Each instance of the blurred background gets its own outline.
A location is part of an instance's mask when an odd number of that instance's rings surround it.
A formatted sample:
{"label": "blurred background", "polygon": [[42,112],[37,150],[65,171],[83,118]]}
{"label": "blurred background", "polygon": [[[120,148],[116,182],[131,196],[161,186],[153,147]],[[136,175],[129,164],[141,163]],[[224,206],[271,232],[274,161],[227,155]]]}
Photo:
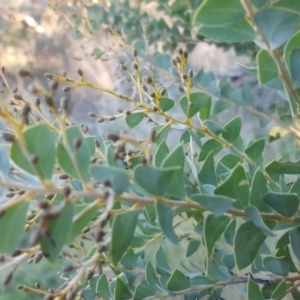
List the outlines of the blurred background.
{"label": "blurred background", "polygon": [[[275,91],[258,85],[256,79],[248,75],[240,68],[239,64],[249,66],[253,65],[252,55],[254,50],[251,45],[233,46],[212,43],[197,35],[191,25],[191,18],[195,7],[199,5],[199,1],[188,1],[190,6],[182,6],[183,1],[158,1],[122,0],[118,1],[84,0],[48,0],[1,0],[0,15],[0,66],[5,66],[7,78],[12,87],[18,87],[24,98],[33,100],[37,95],[33,79],[17,76],[20,70],[28,70],[45,89],[49,89],[44,73],[61,74],[65,72],[72,78],[77,78],[76,69],[80,68],[89,82],[107,88],[135,97],[135,90],[120,67],[118,60],[130,62],[130,54],[133,47],[143,52],[143,64],[150,70],[153,54],[157,51],[164,53],[169,60],[176,55],[177,46],[190,49],[190,66],[196,72],[202,68],[207,72],[212,71],[218,79],[227,74],[232,85],[238,88],[250,82],[254,108],[266,112],[272,103],[279,104],[283,102]],[[107,131],[118,132],[123,128],[128,129],[123,118],[112,123],[108,122],[100,123],[87,115],[91,112],[100,115],[113,115],[119,107],[126,109],[127,104],[98,91],[82,89],[76,89],[67,95],[70,100],[70,119],[77,124],[88,124],[91,134],[102,134]],[[16,284],[20,282],[33,286],[35,278],[40,278],[41,284],[50,287],[55,285],[57,267],[45,261],[41,264],[24,266],[16,274],[12,283],[7,287],[0,286],[0,300],[21,299],[41,299],[36,295],[26,295],[15,288]],[[237,107],[230,111],[230,115],[243,114],[243,134],[251,138],[263,135],[270,127],[266,127],[262,130],[252,122],[246,122],[254,116]],[[145,121],[134,131],[142,136],[151,126]],[[171,89],[173,87],[172,78],[167,77],[164,84]],[[222,123],[226,122],[226,113],[216,117]],[[57,94],[57,103],[63,95],[60,85]],[[273,153],[276,157],[276,147],[272,147]],[[6,274],[0,274],[3,278]]]}

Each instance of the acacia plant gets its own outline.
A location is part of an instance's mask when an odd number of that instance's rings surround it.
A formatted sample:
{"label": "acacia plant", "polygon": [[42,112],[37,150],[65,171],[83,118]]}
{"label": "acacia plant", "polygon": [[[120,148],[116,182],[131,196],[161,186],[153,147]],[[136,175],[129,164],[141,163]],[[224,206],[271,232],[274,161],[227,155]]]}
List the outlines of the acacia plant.
{"label": "acacia plant", "polygon": [[[193,20],[199,34],[216,42],[227,40],[237,43],[254,43],[257,50],[255,67],[242,67],[258,79],[259,83],[277,90],[282,99],[282,105],[274,107],[268,113],[257,110],[251,106],[251,91],[248,85],[240,89],[233,89],[226,78],[216,81],[212,73],[194,72],[188,64],[189,52],[180,48],[173,56],[155,53],[157,64],[152,68],[148,68],[147,57],[134,48],[131,55],[118,62],[120,69],[131,81],[138,93],[136,98],[93,84],[84,75],[84,70],[77,69],[79,80],[67,75],[44,74],[49,80],[49,89],[44,89],[29,71],[21,70],[18,75],[33,79],[43,97],[25,99],[20,91],[11,87],[2,68],[3,91],[0,96],[0,115],[3,122],[1,156],[1,187],[5,194],[0,208],[0,232],[1,272],[7,272],[3,285],[8,285],[22,262],[39,263],[41,259],[50,261],[61,268],[57,276],[61,286],[45,287],[40,285],[26,286],[20,282],[17,288],[27,293],[38,293],[47,300],[78,299],[163,299],[177,297],[181,299],[225,299],[231,286],[236,286],[236,298],[242,296],[250,300],[271,299],[283,299],[289,294],[295,299],[299,299],[300,223],[299,206],[300,188],[300,161],[288,159],[299,156],[300,66],[300,4],[292,0],[227,0],[204,0],[194,14]],[[94,89],[125,101],[128,106],[127,110],[118,109],[115,115],[108,116],[94,112],[90,114],[100,128],[103,122],[112,122],[117,118],[124,118],[129,129],[124,132],[107,132],[103,137],[90,135],[88,125],[77,126],[71,123],[67,109],[73,104],[63,97],[58,106],[55,97],[60,83],[64,92],[71,93],[73,89]],[[241,135],[242,119],[239,115],[222,123],[217,118],[236,107],[252,113],[251,122],[261,124],[259,136],[246,143],[247,137]],[[130,130],[147,121],[150,129],[141,141]],[[159,85],[161,73],[169,75],[171,85]],[[179,131],[181,136],[175,142],[167,137]],[[263,126],[272,124],[271,131],[263,136]],[[277,158],[270,154],[275,147],[280,152]]]}

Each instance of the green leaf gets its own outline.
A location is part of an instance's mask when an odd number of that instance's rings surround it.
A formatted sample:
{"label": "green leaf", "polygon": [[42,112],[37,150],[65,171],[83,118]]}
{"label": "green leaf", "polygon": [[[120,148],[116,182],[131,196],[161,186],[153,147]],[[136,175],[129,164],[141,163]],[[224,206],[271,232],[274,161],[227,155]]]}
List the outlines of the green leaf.
{"label": "green leaf", "polygon": [[195,13],[193,21],[194,23],[203,25],[212,26],[222,27],[227,25],[244,19],[244,15],[245,13],[243,7],[239,1],[240,0],[228,0],[225,2],[221,2],[217,0],[206,0],[205,2],[204,0]]}
{"label": "green leaf", "polygon": [[195,276],[197,277],[190,278],[190,281],[192,285],[200,286],[213,285],[216,283],[215,281],[211,279],[204,276]]}
{"label": "green leaf", "polygon": [[[260,229],[251,221],[247,221],[238,227],[234,240],[234,251],[236,264],[239,270],[245,268],[251,264],[256,256],[260,247],[264,241],[266,237]],[[240,246],[242,245],[247,245],[244,247]]]}
{"label": "green leaf", "polygon": [[299,262],[300,260],[300,227],[296,227],[290,231],[290,239],[291,247],[295,255]]}
{"label": "green leaf", "polygon": [[299,69],[300,65],[300,49],[295,49],[291,52],[290,57],[290,71],[294,87],[299,89],[300,85],[300,73]]}
{"label": "green leaf", "polygon": [[249,158],[255,162],[260,158],[264,149],[265,145],[265,139],[260,139],[253,143],[245,149],[245,152]]}
{"label": "green leaf", "polygon": [[155,205],[159,223],[163,233],[169,240],[175,244],[178,244],[178,238],[175,233],[173,227],[173,218],[174,216],[173,209],[165,204],[161,202],[156,202],[156,205]]}
{"label": "green leaf", "polygon": [[249,201],[250,205],[257,207],[258,210],[264,212],[271,212],[272,210],[268,205],[264,203],[263,198],[268,192],[267,182],[265,177],[263,173],[258,169],[257,169],[252,179],[250,191],[250,199]]}
{"label": "green leaf", "polygon": [[180,167],[167,168],[161,169],[155,168],[151,166],[145,165],[138,165],[134,170],[134,175],[136,183],[140,185],[144,189],[148,192],[154,195],[158,196],[162,196],[166,194],[183,197],[185,194],[184,190],[183,181],[179,182],[178,180],[182,174],[182,168]]}
{"label": "green leaf", "polygon": [[9,157],[6,150],[5,149],[0,147],[0,172],[7,177],[9,177],[10,171],[10,164]]}
{"label": "green leaf", "polygon": [[155,153],[154,158],[154,163],[156,167],[160,167],[161,166],[163,161],[165,158],[169,153],[169,149],[165,141],[162,141],[159,145]]}
{"label": "green leaf", "polygon": [[191,240],[188,245],[186,251],[186,257],[188,257],[194,254],[198,249],[201,243],[200,240]]}
{"label": "green leaf", "polygon": [[268,256],[263,259],[263,264],[267,271],[268,271],[279,276],[286,277],[288,274],[290,270],[290,263],[288,259],[284,257],[278,257]]}
{"label": "green leaf", "polygon": [[260,49],[256,57],[257,63],[257,71],[258,77],[260,84],[265,84],[273,80],[274,79],[278,78],[278,71],[277,66],[275,62],[272,57],[267,50]]}
{"label": "green leaf", "polygon": [[156,260],[156,272],[161,275],[166,275],[166,276],[170,275],[171,271],[171,269],[167,262],[164,252],[161,246],[160,245],[158,251],[157,251],[155,256]]}
{"label": "green leaf", "polygon": [[203,122],[206,127],[208,127],[208,129],[216,135],[218,135],[226,131],[222,126],[210,120],[206,120]]}
{"label": "green leaf", "polygon": [[279,285],[278,285],[274,291],[271,296],[272,299],[277,299],[283,297],[285,293],[288,288],[288,285],[285,280],[282,280]]}
{"label": "green leaf", "polygon": [[[284,60],[286,65],[290,72],[291,68],[290,57],[293,50],[298,49],[300,48],[300,33],[299,31],[295,33],[286,44],[284,50]],[[294,0],[291,0],[295,3],[297,3],[293,1]]]}
{"label": "green leaf", "polygon": [[175,270],[171,276],[167,283],[167,286],[168,290],[176,292],[176,291],[180,291],[186,289],[190,287],[190,284],[187,278],[182,272],[177,269],[175,269]]}
{"label": "green leaf", "polygon": [[196,194],[191,196],[191,200],[195,201],[201,205],[207,210],[211,211],[216,217],[222,216],[230,207],[231,209],[232,203],[235,201],[232,199],[224,196],[212,195]]}
{"label": "green leaf", "polygon": [[216,188],[215,193],[217,195],[222,195],[237,200],[237,202],[234,202],[233,205],[238,208],[243,208],[247,206],[248,206],[249,194],[249,189],[248,180],[245,171],[241,165],[237,165],[232,171],[229,177],[220,185]]}
{"label": "green leaf", "polygon": [[165,112],[173,108],[174,104],[174,100],[173,100],[169,98],[163,97],[160,101],[160,105],[159,107],[162,112]]}
{"label": "green leaf", "polygon": [[155,295],[154,291],[148,287],[143,285],[139,283],[136,287],[134,295],[133,300],[141,300]]}
{"label": "green leaf", "polygon": [[126,251],[130,244],[134,234],[138,219],[139,211],[127,211],[115,215],[113,221],[112,226],[112,230],[110,246],[110,254],[113,264],[117,265]]}
{"label": "green leaf", "polygon": [[[89,146],[82,133],[80,128],[76,126],[71,126],[66,129],[67,145],[65,145],[62,141],[58,143],[57,152],[57,156],[60,167],[68,174],[72,177],[88,182],[90,179],[90,160],[91,158]],[[81,145],[78,150],[75,147],[75,143],[77,139],[81,139]]]}
{"label": "green leaf", "polygon": [[252,221],[257,227],[261,229],[263,233],[267,236],[274,237],[275,235],[265,224],[257,208],[252,206],[250,206],[246,208],[245,207],[245,211],[248,215]]}
{"label": "green leaf", "polygon": [[284,10],[277,8],[265,8],[260,10],[255,14],[254,19],[256,26],[257,24],[258,29],[266,39],[270,45],[271,49],[276,49],[284,44],[297,30],[300,18],[295,12]]}
{"label": "green leaf", "polygon": [[117,277],[116,282],[114,294],[115,298],[115,300],[132,299],[132,295],[126,284],[119,278],[121,277]]}
{"label": "green leaf", "polygon": [[211,151],[213,156],[214,155],[215,155],[223,149],[223,145],[219,142],[213,139],[209,139],[211,140],[206,141],[203,145],[201,149],[201,151],[199,155],[198,160],[200,162],[206,159],[207,156]]}
{"label": "green leaf", "polygon": [[50,261],[54,261],[60,253],[63,247],[67,242],[71,230],[72,224],[72,220],[74,213],[74,204],[70,203],[66,203],[60,211],[57,217],[48,221],[47,226],[48,232],[49,230],[49,235],[42,236],[40,240],[41,248],[44,254],[48,257]]}
{"label": "green leaf", "polygon": [[78,30],[76,30],[72,32],[72,38],[75,40],[79,40],[83,38],[85,36]]}
{"label": "green leaf", "polygon": [[0,252],[3,253],[10,254],[15,251],[20,244],[23,238],[24,232],[24,227],[26,223],[26,216],[27,210],[29,203],[27,202],[21,202],[21,203],[14,205],[3,211],[4,215],[0,219],[0,230],[1,234],[0,245]]}
{"label": "green leaf", "polygon": [[89,151],[92,158],[95,154],[96,147],[95,146],[95,137],[91,136],[87,136],[89,137],[85,137],[85,139],[89,147]]}
{"label": "green leaf", "polygon": [[133,128],[137,126],[145,117],[145,113],[142,111],[135,111],[128,115],[127,114],[125,119],[127,124],[129,128]]}
{"label": "green leaf", "polygon": [[98,280],[97,283],[96,287],[96,291],[98,295],[106,300],[110,300],[111,298],[108,282],[108,281],[105,274],[101,274],[101,275]]}
{"label": "green leaf", "polygon": [[233,219],[229,224],[226,229],[224,233],[224,238],[225,240],[229,245],[233,246],[234,242],[235,231],[236,225],[236,219]]}
{"label": "green leaf", "polygon": [[[37,125],[30,127],[24,131],[23,135],[25,143],[27,154],[23,152],[21,146],[18,141],[14,142],[11,148],[11,153],[10,153],[12,161],[19,167],[25,171],[29,173],[34,175],[38,174],[41,178],[46,179],[51,179],[55,163],[55,142],[53,136],[53,134],[47,125],[47,124],[42,123]],[[34,164],[29,161],[33,155],[37,155],[38,159],[37,163]]]}
{"label": "green leaf", "polygon": [[256,36],[254,31],[250,24],[245,20],[239,20],[235,22],[227,25],[221,26],[204,26],[206,25],[200,27],[197,33],[198,35],[202,35],[211,39],[217,42],[234,43],[242,43],[249,42],[254,40]]}
{"label": "green leaf", "polygon": [[209,119],[211,110],[211,104],[212,102],[211,97],[209,97],[202,106],[199,112],[200,118],[203,122],[204,121],[208,119]]}
{"label": "green leaf", "polygon": [[294,194],[283,194],[271,192],[264,196],[263,201],[273,208],[275,211],[282,215],[286,217],[291,217],[295,214],[297,210],[299,205],[299,201],[298,197]]}
{"label": "green leaf", "polygon": [[254,281],[251,279],[248,280],[247,290],[248,300],[265,300],[265,298],[259,288],[258,284]]}
{"label": "green leaf", "polygon": [[273,160],[273,161],[269,163],[265,169],[268,173],[287,174],[300,174],[300,161],[294,162],[286,161],[288,162],[282,162]]}
{"label": "green leaf", "polygon": [[160,144],[161,142],[166,140],[171,129],[171,126],[169,125],[158,125],[151,128],[156,132],[155,140],[153,141],[157,144]]}
{"label": "green leaf", "polygon": [[201,184],[210,184],[216,187],[217,183],[215,172],[214,161],[213,155],[214,157],[213,150],[206,158],[200,171],[198,174],[198,179]]}
{"label": "green leaf", "polygon": [[145,275],[147,282],[152,289],[156,290],[157,288],[160,284],[150,260],[149,260],[146,266],[145,273]]}
{"label": "green leaf", "polygon": [[76,214],[73,218],[73,222],[70,235],[68,241],[72,241],[81,233],[82,229],[86,227],[96,214],[98,210],[94,208],[96,207],[92,207],[88,210],[84,210],[89,206],[89,204],[81,203],[80,204],[76,204],[75,208]]}
{"label": "green leaf", "polygon": [[238,116],[227,123],[224,127],[224,128],[226,131],[222,133],[222,137],[227,141],[230,143],[234,143],[237,139],[240,133],[241,127],[241,118],[242,117]]}
{"label": "green leaf", "polygon": [[205,218],[204,223],[204,239],[206,247],[208,260],[210,258],[213,252],[214,246],[219,237],[220,237],[225,230],[230,220],[229,217],[225,216],[215,217],[214,215],[210,214]]}
{"label": "green leaf", "polygon": [[185,114],[188,118],[192,118],[194,115],[198,113],[204,104],[205,104],[209,97],[207,94],[200,92],[194,92],[190,94],[190,103],[192,103],[192,106],[189,107],[189,102],[186,96],[184,96],[179,100],[182,109]]}
{"label": "green leaf", "polygon": [[129,173],[124,170],[112,167],[102,166],[92,166],[91,169],[91,174],[98,182],[102,183],[107,180],[109,181],[116,194],[121,194],[127,190],[130,184],[129,179]]}

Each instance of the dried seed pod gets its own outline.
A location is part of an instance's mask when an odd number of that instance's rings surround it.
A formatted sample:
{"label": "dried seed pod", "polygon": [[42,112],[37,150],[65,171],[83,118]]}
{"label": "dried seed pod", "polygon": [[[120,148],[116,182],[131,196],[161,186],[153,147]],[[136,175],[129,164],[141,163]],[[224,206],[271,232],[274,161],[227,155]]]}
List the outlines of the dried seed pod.
{"label": "dried seed pod", "polygon": [[14,134],[7,132],[3,132],[2,135],[3,139],[7,142],[11,142],[11,143],[15,141],[15,137],[16,138]]}

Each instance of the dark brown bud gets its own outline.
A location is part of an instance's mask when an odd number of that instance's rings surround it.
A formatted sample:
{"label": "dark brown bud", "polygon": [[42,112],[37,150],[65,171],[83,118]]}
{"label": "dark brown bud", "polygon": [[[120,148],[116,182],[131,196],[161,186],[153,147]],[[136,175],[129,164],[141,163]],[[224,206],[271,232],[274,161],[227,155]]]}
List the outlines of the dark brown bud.
{"label": "dark brown bud", "polygon": [[124,65],[122,65],[121,67],[125,72],[127,69],[128,68]]}
{"label": "dark brown bud", "polygon": [[29,71],[24,69],[20,69],[18,72],[18,75],[22,77],[28,77],[28,76],[32,77],[32,75]]}
{"label": "dark brown bud", "polygon": [[54,107],[54,103],[52,98],[50,96],[46,95],[44,96],[45,100],[45,101],[49,108],[50,106],[50,108],[53,107]]}
{"label": "dark brown bud", "polygon": [[23,285],[17,285],[17,289],[22,290],[23,289]]}
{"label": "dark brown bud", "polygon": [[152,79],[149,75],[148,77],[146,77],[145,81],[147,82],[145,83],[151,84],[152,83]]}
{"label": "dark brown bud", "polygon": [[45,200],[40,200],[42,201],[39,201],[38,205],[40,209],[48,209],[49,207],[49,201]]}
{"label": "dark brown bud", "polygon": [[19,100],[23,100],[22,96],[16,93],[13,94],[14,99]]}
{"label": "dark brown bud", "polygon": [[155,112],[159,111],[157,110],[159,109],[155,106],[151,109]]}
{"label": "dark brown bud", "polygon": [[116,119],[115,116],[112,116],[107,119],[110,121],[114,121]]}
{"label": "dark brown bud", "polygon": [[37,164],[39,160],[39,157],[37,155],[33,155],[31,158],[31,163],[33,164]]}
{"label": "dark brown bud", "polygon": [[9,198],[10,198],[14,197],[15,193],[13,192],[8,192],[8,194],[7,192],[5,196]]}
{"label": "dark brown bud", "polygon": [[62,272],[65,273],[73,271],[75,268],[73,265],[68,265],[62,268]]}
{"label": "dark brown bud", "polygon": [[75,139],[74,144],[75,150],[77,150],[81,147],[82,143],[82,142],[81,138],[76,138],[76,141]]}
{"label": "dark brown bud", "polygon": [[13,272],[11,272],[5,276],[3,281],[3,285],[5,286],[9,284],[12,278],[13,274]]}
{"label": "dark brown bud", "polygon": [[144,85],[142,85],[142,88],[144,92],[148,92],[148,90],[146,86]]}
{"label": "dark brown bud", "polygon": [[154,98],[156,97],[155,92],[151,92],[150,95],[153,99]]}
{"label": "dark brown bud", "polygon": [[134,57],[137,57],[137,50],[135,49],[133,49],[132,54]]}
{"label": "dark brown bud", "polygon": [[160,90],[160,95],[163,96],[165,94],[166,90],[167,89],[163,88]]}
{"label": "dark brown bud", "polygon": [[117,112],[119,113],[123,113],[123,109],[121,108],[117,108]]}
{"label": "dark brown bud", "polygon": [[54,91],[55,89],[56,91],[59,85],[59,82],[57,80],[53,80],[49,82],[49,87]]}
{"label": "dark brown bud", "polygon": [[95,140],[95,144],[97,148],[101,148],[99,147],[101,146],[99,141],[97,140]]}
{"label": "dark brown bud", "polygon": [[166,123],[169,122],[169,118],[166,117],[165,120]]}
{"label": "dark brown bud", "polygon": [[54,194],[45,194],[45,198],[49,200],[53,200],[52,199],[54,196]]}
{"label": "dark brown bud", "polygon": [[175,59],[172,59],[172,64],[175,66],[177,66],[177,63]]}
{"label": "dark brown bud", "polygon": [[3,139],[7,142],[11,142],[11,143],[15,141],[15,137],[16,138],[14,134],[7,132],[3,132],[2,135]]}
{"label": "dark brown bud", "polygon": [[176,56],[175,59],[177,63],[181,63],[181,61],[180,57]]}
{"label": "dark brown bud", "polygon": [[27,104],[25,104],[22,108],[21,112],[22,118],[27,118],[30,111],[30,106]]}
{"label": "dark brown bud", "polygon": [[61,174],[59,177],[59,179],[64,180],[68,179],[70,177],[66,174]]}
{"label": "dark brown bud", "polygon": [[133,68],[136,70],[138,70],[138,64],[136,62],[133,64]]}
{"label": "dark brown bud", "polygon": [[54,76],[50,73],[45,73],[44,76],[49,79],[52,79],[53,77]]}
{"label": "dark brown bud", "polygon": [[183,50],[180,48],[178,48],[177,51],[179,55],[182,55],[183,54]]}
{"label": "dark brown bud", "polygon": [[63,92],[67,92],[71,90],[71,87],[69,86],[64,86],[62,89]]}
{"label": "dark brown bud", "polygon": [[82,77],[83,75],[83,71],[80,69],[78,69],[76,70],[79,76]]}
{"label": "dark brown bud", "polygon": [[130,115],[131,113],[130,109],[129,111],[128,109],[125,113],[126,115]]}
{"label": "dark brown bud", "polygon": [[188,51],[185,50],[183,53],[183,56],[186,58],[188,58]]}
{"label": "dark brown bud", "polygon": [[120,136],[117,134],[116,134],[110,133],[112,134],[107,134],[106,136],[107,140],[112,140],[110,141],[117,142],[115,141],[119,140]]}
{"label": "dark brown bud", "polygon": [[69,110],[68,109],[69,103],[69,101],[66,97],[62,97],[60,100],[60,107],[65,111]]}
{"label": "dark brown bud", "polygon": [[106,120],[104,118],[100,117],[97,122],[100,123],[104,122]]}
{"label": "dark brown bud", "polygon": [[190,78],[194,77],[193,76],[193,71],[191,68],[188,72],[189,79]]}
{"label": "dark brown bud", "polygon": [[40,100],[37,96],[37,98],[35,98],[34,103],[35,106],[39,106],[40,104]]}
{"label": "dark brown bud", "polygon": [[5,72],[5,67],[2,66],[1,71],[3,75]]}
{"label": "dark brown bud", "polygon": [[93,277],[94,273],[94,270],[90,270],[86,272],[86,279],[89,280]]}
{"label": "dark brown bud", "polygon": [[69,197],[71,193],[71,188],[70,190],[69,186],[65,186],[63,190],[63,193],[66,199],[67,198]]}
{"label": "dark brown bud", "polygon": [[152,127],[149,132],[149,141],[153,143],[155,139],[156,136],[156,132]]}
{"label": "dark brown bud", "polygon": [[143,164],[147,164],[147,159],[145,157],[141,157],[140,160],[141,163]]}
{"label": "dark brown bud", "polygon": [[177,86],[178,91],[183,93],[184,92],[184,88],[181,86]]}
{"label": "dark brown bud", "polygon": [[36,289],[40,289],[41,287],[41,286],[39,282],[35,282],[35,284],[34,285]]}
{"label": "dark brown bud", "polygon": [[33,84],[29,84],[27,87],[27,89],[29,92],[33,94],[37,94],[38,92],[38,91],[37,87]]}
{"label": "dark brown bud", "polygon": [[91,112],[87,114],[90,115],[88,116],[93,118],[96,117],[96,114]]}
{"label": "dark brown bud", "polygon": [[188,76],[185,74],[182,75],[182,80],[185,81],[187,80]]}
{"label": "dark brown bud", "polygon": [[39,251],[35,254],[34,258],[34,262],[37,263],[39,263],[43,257],[44,256],[42,252],[43,251]]}

